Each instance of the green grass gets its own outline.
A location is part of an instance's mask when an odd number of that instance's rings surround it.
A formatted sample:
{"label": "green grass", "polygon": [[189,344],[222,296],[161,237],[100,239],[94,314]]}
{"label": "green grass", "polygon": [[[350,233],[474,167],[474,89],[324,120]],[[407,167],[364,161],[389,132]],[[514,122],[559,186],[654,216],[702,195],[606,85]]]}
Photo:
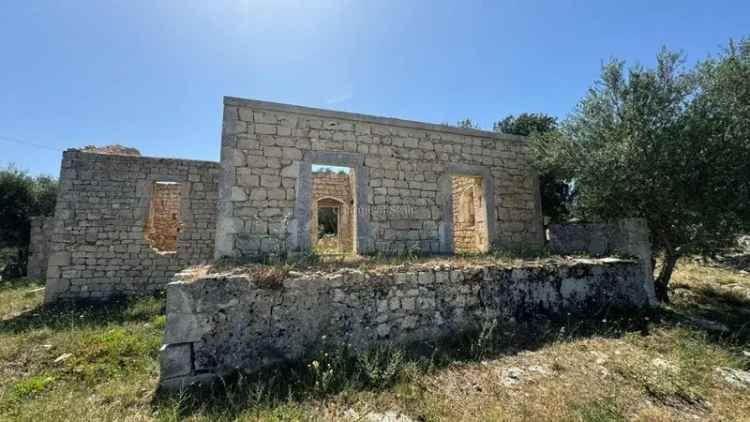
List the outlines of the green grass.
{"label": "green grass", "polygon": [[[730,286],[750,286],[750,277],[737,271],[686,263],[678,267],[674,281],[673,304],[658,312],[646,314],[612,314],[584,320],[572,319],[556,323],[540,322],[530,326],[489,325],[476,333],[434,345],[436,349],[407,350],[385,347],[359,354],[337,344],[310,360],[271,369],[258,374],[227,379],[225,386],[174,396],[158,395],[158,353],[164,328],[163,299],[154,298],[94,304],[42,306],[41,284],[29,279],[0,283],[0,421],[131,420],[135,421],[218,420],[351,420],[355,414],[362,418],[370,412],[396,411],[417,420],[496,420],[613,421],[750,420],[750,390],[730,386],[716,376],[716,367],[750,368],[750,360],[742,351],[750,351],[749,317],[750,300]],[[730,329],[727,333],[708,332],[689,323],[689,316],[720,321]],[[504,384],[502,375],[512,367],[524,374],[518,384]],[[400,257],[399,263],[422,262],[416,257]]]}

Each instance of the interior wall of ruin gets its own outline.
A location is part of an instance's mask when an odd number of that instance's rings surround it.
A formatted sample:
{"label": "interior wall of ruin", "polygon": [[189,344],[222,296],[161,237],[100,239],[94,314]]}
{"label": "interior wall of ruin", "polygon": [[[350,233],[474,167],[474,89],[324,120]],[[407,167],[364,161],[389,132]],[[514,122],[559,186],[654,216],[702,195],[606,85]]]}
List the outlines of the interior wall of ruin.
{"label": "interior wall of ruin", "polygon": [[223,168],[220,191],[216,256],[263,255],[302,251],[309,246],[302,237],[309,233],[309,208],[295,213],[297,200],[311,195],[305,176],[309,170],[310,158],[313,154],[346,155],[356,162],[357,179],[364,182],[361,202],[357,210],[357,252],[373,252],[396,253],[409,250],[425,253],[446,252],[446,240],[452,232],[449,210],[446,206],[451,187],[448,180],[446,195],[441,186],[441,178],[457,168],[472,169],[487,175],[490,215],[488,239],[495,246],[524,242],[541,246],[543,239],[538,182],[527,163],[528,145],[523,137],[467,129],[233,98],[225,98],[221,161]]}
{"label": "interior wall of ruin", "polygon": [[181,226],[181,187],[179,183],[169,182],[165,183],[155,182],[152,188],[151,200],[144,230],[144,237],[151,242],[151,246],[155,249],[161,252],[175,252]]}
{"label": "interior wall of ruin", "polygon": [[487,251],[488,245],[486,214],[484,210],[483,190],[481,178],[466,176],[456,176],[451,179],[452,195],[453,237],[454,251],[460,253],[473,253]]}
{"label": "interior wall of ruin", "polygon": [[334,172],[313,172],[313,191],[311,205],[311,237],[314,245],[319,241],[318,211],[321,206],[334,207],[339,207],[340,211],[338,222],[338,253],[349,253],[353,252],[354,220],[354,200],[352,194],[351,174],[341,174]]}
{"label": "interior wall of ruin", "polygon": [[[118,295],[143,295],[162,289],[171,279],[174,273],[188,266],[206,262],[213,257],[218,184],[220,165],[213,162],[99,154],[68,150],[63,155],[59,192],[55,212],[47,271],[46,301],[80,298],[103,298]],[[181,228],[175,243],[175,253],[163,254],[153,248],[145,233],[156,182],[176,182],[180,190],[179,216]]]}

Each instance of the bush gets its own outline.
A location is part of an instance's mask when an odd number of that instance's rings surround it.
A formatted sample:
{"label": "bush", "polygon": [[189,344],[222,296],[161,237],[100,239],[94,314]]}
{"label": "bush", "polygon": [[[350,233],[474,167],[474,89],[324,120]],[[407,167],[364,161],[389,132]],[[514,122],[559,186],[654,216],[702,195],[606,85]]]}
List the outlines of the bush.
{"label": "bush", "polygon": [[30,217],[35,216],[51,215],[54,211],[58,188],[58,184],[55,179],[45,176],[32,177],[23,172],[11,166],[6,169],[0,171],[0,252],[0,273],[5,277],[19,277],[25,275],[29,249]]}

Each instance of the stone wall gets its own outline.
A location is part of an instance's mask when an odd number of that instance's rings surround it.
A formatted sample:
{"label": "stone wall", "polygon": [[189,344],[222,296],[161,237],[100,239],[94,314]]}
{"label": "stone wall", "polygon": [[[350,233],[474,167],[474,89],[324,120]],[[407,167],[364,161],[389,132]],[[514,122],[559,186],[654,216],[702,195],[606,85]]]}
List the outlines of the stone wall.
{"label": "stone wall", "polygon": [[49,255],[49,243],[52,233],[53,221],[53,217],[49,216],[36,216],[31,218],[30,240],[29,249],[29,256],[27,266],[27,277],[42,280],[46,278],[47,266]]}
{"label": "stone wall", "polygon": [[653,271],[651,242],[649,227],[644,219],[623,219],[616,222],[608,223],[554,224],[549,227],[549,245],[552,252],[563,255],[587,254],[597,257],[616,255],[634,257],[638,259],[641,267],[644,283],[644,290],[648,292],[650,303],[656,304],[653,281]]}
{"label": "stone wall", "polygon": [[236,369],[251,371],[288,360],[300,359],[318,352],[324,337],[329,344],[348,343],[359,351],[379,344],[409,344],[456,335],[496,321],[501,323],[572,314],[591,314],[612,307],[640,307],[649,305],[648,293],[643,289],[640,268],[636,261],[607,258],[599,260],[582,260],[556,265],[523,265],[513,268],[491,266],[468,268],[435,267],[398,273],[372,274],[349,270],[326,274],[317,273],[287,279],[276,287],[260,287],[247,275],[205,276],[192,281],[180,281],[168,284],[165,334],[161,357],[161,384],[167,388],[179,388],[194,381],[226,374]]}
{"label": "stone wall", "polygon": [[[186,160],[96,154],[70,150],[63,154],[59,194],[56,206],[47,275],[46,302],[59,299],[104,298],[115,295],[144,295],[163,288],[175,273],[188,266],[203,263],[213,257],[218,181],[221,171],[218,163]],[[180,190],[180,230],[175,253],[163,254],[153,248],[144,231],[156,182],[177,182]]]}
{"label": "stone wall", "polygon": [[318,214],[319,207],[337,207],[339,211],[338,218],[338,252],[349,253],[353,251],[354,203],[352,192],[353,188],[350,175],[331,172],[313,172],[313,185],[311,217],[310,223],[312,242],[314,246],[319,239]]}
{"label": "stone wall", "polygon": [[310,217],[312,187],[311,166],[315,164],[352,167],[355,185],[356,233],[356,253],[373,252],[395,253],[408,250],[426,253],[453,252],[453,238],[451,176],[482,176],[488,228],[488,242],[494,246],[524,242],[541,246],[543,238],[538,179],[527,164],[528,146],[524,137],[445,126],[225,97],[221,160],[223,168],[220,191],[216,256],[265,255],[307,251],[311,250]]}

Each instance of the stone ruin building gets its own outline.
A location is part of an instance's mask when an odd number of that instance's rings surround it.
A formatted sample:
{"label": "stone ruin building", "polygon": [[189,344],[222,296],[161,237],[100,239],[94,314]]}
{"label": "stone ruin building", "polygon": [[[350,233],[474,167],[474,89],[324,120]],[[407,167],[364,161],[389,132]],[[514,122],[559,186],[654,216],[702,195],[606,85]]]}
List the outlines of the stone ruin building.
{"label": "stone ruin building", "polygon": [[[231,98],[225,98],[222,144],[223,173],[220,186],[216,248],[217,256],[259,255],[309,252],[313,246],[311,235],[313,196],[312,165],[349,167],[352,180],[354,216],[352,235],[353,251],[359,254],[378,252],[389,254],[410,251],[421,253],[449,253],[468,247],[476,250],[522,242],[539,245],[543,242],[542,223],[537,179],[527,165],[527,145],[523,137],[460,128]],[[453,211],[456,202],[452,188],[465,188],[456,178],[471,177],[473,194],[481,209],[474,207],[475,223],[469,226],[469,216],[461,224],[462,247],[455,246]],[[463,233],[470,228],[482,232],[472,237]]]}
{"label": "stone ruin building", "polygon": [[641,307],[655,304],[648,228],[643,221],[551,227],[550,246],[565,255],[583,252],[602,258],[570,259],[540,263],[500,264],[490,258],[478,264],[458,264],[449,260],[369,271],[345,268],[330,272],[289,272],[269,286],[250,271],[209,273],[204,265],[218,258],[250,258],[285,257],[309,254],[434,254],[479,253],[517,244],[541,246],[544,242],[538,180],[527,164],[528,147],[525,138],[492,132],[225,97],[219,162],[144,157],[126,148],[67,150],[63,155],[58,199],[54,216],[32,220],[32,252],[28,273],[47,277],[45,302],[153,293],[166,289],[166,325],[161,357],[161,386],[170,390],[218,378],[238,369],[252,371],[287,360],[299,359],[322,348],[323,337],[361,350],[381,343],[404,344],[441,339],[499,322],[508,323],[531,318],[593,313],[612,307]]}
{"label": "stone ruin building", "polygon": [[[48,301],[150,293],[163,289],[177,271],[224,256],[281,256],[310,253],[323,241],[322,250],[340,254],[397,253],[443,254],[486,251],[493,247],[518,243],[542,245],[543,235],[538,184],[527,163],[527,145],[523,137],[470,129],[226,97],[225,101],[220,162],[142,157],[137,151],[120,146],[65,151],[60,174],[61,189],[54,217],[44,226],[49,240],[34,258],[34,268],[46,268]],[[335,233],[321,234],[320,218],[331,220],[335,214]],[[312,172],[313,166],[343,166],[345,172]]]}

